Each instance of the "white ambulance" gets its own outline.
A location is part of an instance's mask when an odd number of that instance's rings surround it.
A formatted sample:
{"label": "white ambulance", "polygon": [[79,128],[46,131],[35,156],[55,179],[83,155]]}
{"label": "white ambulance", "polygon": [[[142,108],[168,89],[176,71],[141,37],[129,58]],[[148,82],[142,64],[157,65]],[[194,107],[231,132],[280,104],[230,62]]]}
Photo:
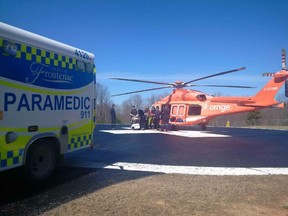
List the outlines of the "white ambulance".
{"label": "white ambulance", "polygon": [[93,144],[93,133],[95,125],[95,96],[96,70],[94,64],[94,54],[44,37],[6,24],[0,22],[0,171],[22,166],[27,179],[34,182],[46,180],[54,170],[57,158],[65,153],[88,147]]}

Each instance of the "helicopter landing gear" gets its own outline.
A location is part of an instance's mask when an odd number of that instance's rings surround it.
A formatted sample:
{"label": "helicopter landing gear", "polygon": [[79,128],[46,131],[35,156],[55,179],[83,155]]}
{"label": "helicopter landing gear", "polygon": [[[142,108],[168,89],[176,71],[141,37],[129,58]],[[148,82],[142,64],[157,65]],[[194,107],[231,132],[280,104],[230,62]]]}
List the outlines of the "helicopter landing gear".
{"label": "helicopter landing gear", "polygon": [[207,127],[205,124],[202,124],[201,126],[200,124],[201,130],[206,131]]}
{"label": "helicopter landing gear", "polygon": [[177,131],[178,129],[176,125],[172,124],[171,125],[171,131]]}

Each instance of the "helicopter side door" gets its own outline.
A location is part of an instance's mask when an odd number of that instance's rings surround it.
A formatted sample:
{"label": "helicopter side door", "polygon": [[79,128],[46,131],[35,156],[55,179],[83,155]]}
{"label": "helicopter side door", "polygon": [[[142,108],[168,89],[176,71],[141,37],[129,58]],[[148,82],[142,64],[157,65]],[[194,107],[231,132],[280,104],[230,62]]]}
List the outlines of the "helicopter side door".
{"label": "helicopter side door", "polygon": [[173,104],[171,107],[170,114],[171,112],[171,118],[175,120],[173,121],[181,122],[185,119],[186,111],[186,105],[184,104]]}

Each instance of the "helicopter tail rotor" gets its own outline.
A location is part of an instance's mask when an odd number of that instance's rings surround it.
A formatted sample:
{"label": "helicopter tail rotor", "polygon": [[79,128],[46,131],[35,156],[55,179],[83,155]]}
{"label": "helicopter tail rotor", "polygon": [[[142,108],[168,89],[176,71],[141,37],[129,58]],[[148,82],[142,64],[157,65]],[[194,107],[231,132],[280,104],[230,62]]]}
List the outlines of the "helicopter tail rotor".
{"label": "helicopter tail rotor", "polygon": [[[282,56],[281,54],[282,58],[282,70],[284,70],[288,71],[286,65],[286,53],[285,49],[282,49]],[[286,80],[285,83],[285,96],[288,97],[288,80]],[[275,73],[263,73],[263,76],[267,76],[274,77]]]}

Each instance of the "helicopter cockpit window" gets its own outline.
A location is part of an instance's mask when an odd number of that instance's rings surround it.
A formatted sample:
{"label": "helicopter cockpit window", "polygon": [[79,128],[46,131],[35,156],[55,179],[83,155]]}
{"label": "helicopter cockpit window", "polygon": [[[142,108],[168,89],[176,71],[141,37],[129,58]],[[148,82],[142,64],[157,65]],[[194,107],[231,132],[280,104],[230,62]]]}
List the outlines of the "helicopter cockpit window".
{"label": "helicopter cockpit window", "polygon": [[201,115],[201,106],[196,104],[194,106],[193,104],[189,106],[188,114],[189,116],[196,115]]}

